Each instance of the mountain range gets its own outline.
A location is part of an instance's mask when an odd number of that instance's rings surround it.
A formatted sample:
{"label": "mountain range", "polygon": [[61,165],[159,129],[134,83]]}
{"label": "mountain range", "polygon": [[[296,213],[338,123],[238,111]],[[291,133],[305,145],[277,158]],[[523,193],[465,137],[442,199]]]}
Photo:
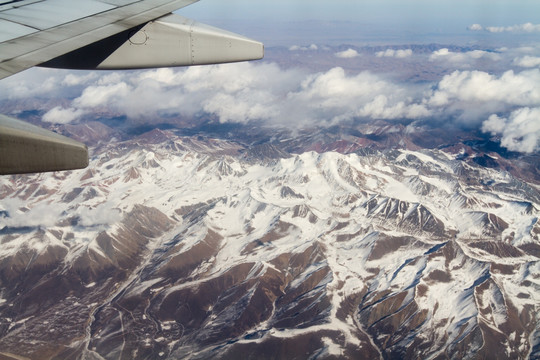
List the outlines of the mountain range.
{"label": "mountain range", "polygon": [[[538,155],[507,152],[486,136],[434,128],[412,128],[406,124],[379,122],[342,127],[293,131],[246,126],[216,125],[210,121],[189,129],[169,127],[124,137],[102,122],[62,126],[58,130],[91,144],[91,166],[81,171],[0,177],[0,359],[238,359],[416,358],[435,359],[459,358],[540,359],[540,184]],[[118,141],[104,141],[116,135]]]}

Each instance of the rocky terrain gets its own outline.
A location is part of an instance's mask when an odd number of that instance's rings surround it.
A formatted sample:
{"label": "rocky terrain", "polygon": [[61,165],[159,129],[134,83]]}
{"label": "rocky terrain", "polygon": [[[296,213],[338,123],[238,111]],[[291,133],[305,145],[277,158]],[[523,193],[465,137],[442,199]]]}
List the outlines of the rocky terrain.
{"label": "rocky terrain", "polygon": [[0,359],[200,359],[415,358],[434,359],[461,358],[540,359],[540,198],[537,155],[520,156],[494,148],[489,139],[475,138],[442,141],[437,131],[410,133],[401,125],[364,125],[354,132],[337,129],[289,134],[277,131],[271,139],[256,133],[242,134],[244,140],[212,135],[211,131],[188,134],[173,130],[156,130],[122,141],[103,143],[96,140],[108,133],[106,126],[94,124],[93,131],[69,125],[63,130],[93,144],[90,166],[85,170],[0,178]]}

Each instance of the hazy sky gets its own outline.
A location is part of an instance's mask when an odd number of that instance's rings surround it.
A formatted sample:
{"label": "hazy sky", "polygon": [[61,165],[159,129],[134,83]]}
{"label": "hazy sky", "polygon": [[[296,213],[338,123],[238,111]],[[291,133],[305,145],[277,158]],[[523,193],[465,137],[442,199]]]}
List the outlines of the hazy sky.
{"label": "hazy sky", "polygon": [[215,0],[202,0],[181,11],[184,13],[202,18],[217,19],[224,17],[233,19],[270,20],[276,21],[285,20],[332,20],[365,21],[379,20],[388,24],[395,22],[406,24],[415,22],[432,23],[437,21],[485,23],[491,25],[511,25],[517,22],[535,22],[540,20],[540,1],[536,0],[390,0],[335,0],[331,1],[315,0],[272,0],[233,0],[229,1]]}
{"label": "hazy sky", "polygon": [[[279,0],[270,1],[254,0],[202,0],[197,3],[181,10],[181,14],[195,19],[241,30],[245,29],[250,30],[247,24],[256,25],[260,33],[268,32],[272,34],[272,39],[279,41],[279,29],[284,22],[295,22],[299,24],[308,21],[344,21],[357,23],[362,41],[373,37],[386,41],[401,36],[408,36],[414,42],[421,41],[420,37],[428,37],[427,41],[438,41],[430,36],[458,37],[466,33],[467,27],[473,24],[480,24],[484,26],[509,26],[526,23],[540,24],[540,1],[536,0],[365,0],[335,0],[331,1],[313,0],[297,0],[293,1]],[[328,29],[321,29],[321,34],[317,33],[317,28],[309,29],[312,38],[327,35]],[[355,28],[343,28],[341,32],[354,32]],[[293,29],[287,28],[286,33]]]}

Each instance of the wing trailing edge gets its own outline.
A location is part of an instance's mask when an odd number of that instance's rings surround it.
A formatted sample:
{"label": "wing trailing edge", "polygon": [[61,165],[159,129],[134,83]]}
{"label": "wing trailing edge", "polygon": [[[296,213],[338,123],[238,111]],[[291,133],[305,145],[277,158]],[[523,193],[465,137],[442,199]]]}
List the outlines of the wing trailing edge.
{"label": "wing trailing edge", "polygon": [[78,169],[85,168],[88,164],[88,151],[86,145],[61,135],[27,123],[0,114],[0,175],[41,172]]}

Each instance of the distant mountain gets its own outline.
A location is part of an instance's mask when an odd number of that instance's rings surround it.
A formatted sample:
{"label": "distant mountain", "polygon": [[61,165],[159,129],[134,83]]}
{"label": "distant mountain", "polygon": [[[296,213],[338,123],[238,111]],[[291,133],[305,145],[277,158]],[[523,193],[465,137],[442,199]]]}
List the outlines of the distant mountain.
{"label": "distant mountain", "polygon": [[349,358],[353,359],[394,358],[540,358],[540,181],[537,155],[522,156],[494,149],[487,138],[427,129],[412,132],[404,126],[379,123],[351,128],[312,129],[291,134],[277,128],[273,133],[246,127],[234,135],[216,136],[217,130],[182,135],[180,129],[155,130],[127,140],[108,143],[98,141],[115,133],[102,124],[89,124],[90,128],[66,127],[65,131],[93,142],[91,163],[87,170],[0,178],[0,358],[71,359]]}

